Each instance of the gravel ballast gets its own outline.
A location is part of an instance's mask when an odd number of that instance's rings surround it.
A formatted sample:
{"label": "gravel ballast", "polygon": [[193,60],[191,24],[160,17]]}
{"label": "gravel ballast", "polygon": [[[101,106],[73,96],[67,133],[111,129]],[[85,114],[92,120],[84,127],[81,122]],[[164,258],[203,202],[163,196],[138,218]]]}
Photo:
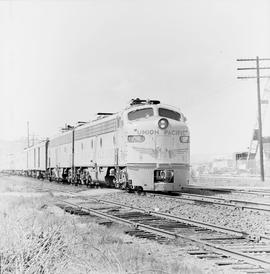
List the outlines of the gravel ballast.
{"label": "gravel ballast", "polygon": [[167,213],[185,218],[209,223],[246,232],[253,235],[269,235],[270,229],[270,213],[253,210],[223,206],[223,205],[204,204],[195,202],[184,201],[164,198],[159,196],[158,197],[151,195],[140,195],[125,193],[121,193],[113,193],[103,196],[104,199],[108,199],[148,210]]}

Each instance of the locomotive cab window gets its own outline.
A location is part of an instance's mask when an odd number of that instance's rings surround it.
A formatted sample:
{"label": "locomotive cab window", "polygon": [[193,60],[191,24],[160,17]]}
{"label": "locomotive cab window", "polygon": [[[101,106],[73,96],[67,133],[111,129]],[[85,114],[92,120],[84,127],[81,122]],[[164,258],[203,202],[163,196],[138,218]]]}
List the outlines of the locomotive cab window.
{"label": "locomotive cab window", "polygon": [[142,109],[139,109],[132,111],[128,113],[128,118],[130,121],[139,119],[146,118],[150,117],[154,115],[154,112],[152,108],[146,108]]}
{"label": "locomotive cab window", "polygon": [[169,118],[175,120],[180,121],[181,116],[178,112],[168,109],[163,108],[159,108],[158,111],[159,116]]}

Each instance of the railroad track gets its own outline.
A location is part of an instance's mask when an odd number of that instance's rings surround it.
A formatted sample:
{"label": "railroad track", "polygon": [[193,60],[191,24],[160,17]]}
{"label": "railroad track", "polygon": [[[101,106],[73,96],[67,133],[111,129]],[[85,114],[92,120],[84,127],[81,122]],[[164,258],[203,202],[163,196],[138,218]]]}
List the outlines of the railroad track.
{"label": "railroad track", "polygon": [[251,201],[241,200],[229,198],[223,198],[197,194],[183,193],[173,193],[174,195],[163,194],[151,192],[148,192],[148,194],[159,197],[184,201],[200,202],[225,206],[240,208],[245,209],[243,208],[261,211],[270,212],[270,203],[253,202]]}
{"label": "railroad track", "polygon": [[106,200],[98,199],[87,196],[80,203],[76,202],[72,202],[72,196],[75,196],[77,202],[80,197],[80,193],[65,190],[40,188],[44,191],[57,191],[66,194],[71,194],[69,200],[57,197],[58,205],[66,211],[71,213],[82,214],[88,214],[114,222],[125,224],[131,227],[128,233],[137,237],[154,239],[160,242],[167,242],[167,239],[182,239],[191,242],[196,245],[187,253],[201,258],[210,259],[219,265],[230,265],[232,269],[239,270],[249,273],[270,273],[270,240],[266,237],[254,237],[244,232],[213,225],[183,218],[164,213],[146,210],[128,205]]}
{"label": "railroad track", "polygon": [[[167,198],[183,200],[196,202],[200,202],[212,204],[216,204],[226,206],[239,208],[246,209],[251,209],[261,211],[270,212],[270,203],[255,202],[237,199],[215,197],[207,195],[194,194],[181,192],[182,193],[176,192],[178,193],[172,193],[180,196],[172,196],[164,194],[152,193],[152,195],[157,196],[161,196]],[[81,186],[78,191],[78,192],[82,190],[82,186]],[[89,188],[84,187],[85,190]]]}
{"label": "railroad track", "polygon": [[[222,266],[229,265],[232,269],[242,271],[248,273],[270,273],[270,240],[266,238],[254,239],[244,232],[217,226],[192,220],[182,218],[161,212],[149,211],[137,207],[108,200],[94,198],[86,196],[78,203],[79,198],[78,193],[74,193],[75,202],[71,196],[68,200],[59,197],[57,205],[67,212],[82,215],[90,215],[103,219],[101,223],[106,224],[113,222],[124,224],[130,227],[127,233],[137,237],[153,239],[161,243],[164,243],[178,239],[193,243],[193,247],[189,249],[188,253],[197,257],[212,260],[218,265]],[[72,194],[72,192],[67,193]]]}
{"label": "railroad track", "polygon": [[254,190],[249,189],[247,190],[238,190],[238,193],[250,194],[264,196],[268,196],[266,197],[270,196],[270,190],[266,189],[265,190],[261,189],[252,189]]}
{"label": "railroad track", "polygon": [[[215,204],[232,207],[241,208],[252,209],[254,210],[270,212],[270,203],[261,203],[249,201],[235,199],[227,198],[214,197],[212,196],[195,194],[185,193],[181,192],[183,193],[176,192],[178,193],[172,193],[173,195],[156,193],[157,192],[147,192],[148,195],[171,199],[182,200],[197,202],[207,203],[211,204]],[[77,190],[72,190],[75,192],[73,193],[82,191],[82,187]],[[64,192],[61,190],[57,190],[57,188],[53,189],[57,191]],[[72,193],[67,190],[65,191],[70,193]],[[86,186],[84,189],[87,190]],[[53,183],[50,184],[54,185]]]}
{"label": "railroad track", "polygon": [[185,191],[190,191],[199,190],[206,191],[204,190],[215,192],[230,193],[249,194],[249,195],[264,196],[269,197],[270,195],[270,189],[242,189],[226,188],[216,187],[218,188],[210,187],[205,187],[197,186],[193,185],[195,186],[187,186],[183,187],[184,192]]}

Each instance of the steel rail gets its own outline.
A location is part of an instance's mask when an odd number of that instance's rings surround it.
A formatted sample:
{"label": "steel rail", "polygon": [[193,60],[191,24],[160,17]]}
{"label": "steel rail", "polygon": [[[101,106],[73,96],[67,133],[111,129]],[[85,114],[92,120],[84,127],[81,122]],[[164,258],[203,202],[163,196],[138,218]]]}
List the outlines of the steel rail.
{"label": "steel rail", "polygon": [[[253,235],[246,232],[234,229],[232,229],[220,226],[199,221],[192,220],[170,214],[148,210],[147,210],[129,205],[125,204],[123,204],[112,201],[90,197],[87,197],[88,200],[93,200],[93,201],[116,205],[118,206],[136,210],[143,213],[150,213],[155,216],[160,217],[164,217],[171,220],[178,221],[191,225],[200,226],[200,227],[220,232],[227,233],[232,235],[239,236],[252,239],[253,238],[263,239],[270,240],[270,237],[263,235]],[[70,191],[56,190],[54,191],[56,191],[64,193],[68,193],[76,197],[79,194]],[[165,198],[171,199],[174,197],[170,197],[165,195],[157,194],[152,194],[155,195],[160,195]],[[46,189],[50,191],[52,190],[48,189]]]}
{"label": "steel rail", "polygon": [[[233,199],[229,199],[204,195],[184,193],[176,193],[180,196],[170,196],[163,194],[161,194],[151,193],[151,195],[163,197],[165,198],[179,200],[196,201],[200,202],[201,201],[205,203],[223,205],[223,206],[238,207],[257,210],[270,212],[270,203],[262,203],[249,201]],[[219,202],[212,201],[215,200]],[[262,208],[264,207],[269,207],[267,208]],[[211,201],[208,200],[213,200]]]}
{"label": "steel rail", "polygon": [[259,196],[268,196],[266,197],[270,196],[270,192],[268,190],[262,191],[264,190],[259,191],[261,190],[234,190],[231,192],[243,194],[247,194]]}
{"label": "steel rail", "polygon": [[147,210],[129,205],[118,203],[117,202],[100,199],[94,198],[90,198],[90,199],[109,204],[113,204],[119,206],[128,208],[136,210],[140,212],[149,213],[150,213],[155,216],[160,217],[164,217],[171,220],[183,222],[187,224],[198,226],[212,230],[230,234],[232,235],[241,236],[247,238],[258,238],[263,239],[270,240],[270,237],[269,237],[262,235],[252,235],[246,232],[234,229],[232,229],[203,222],[199,221],[192,220],[170,214],[159,212],[158,213],[154,211],[148,210]]}
{"label": "steel rail", "polygon": [[[158,228],[128,220],[124,219],[101,212],[98,212],[98,210],[88,208],[72,203],[63,200],[58,198],[61,201],[65,203],[76,207],[82,210],[85,210],[93,214],[93,215],[105,218],[115,222],[122,223],[142,230],[171,238],[180,238],[188,240],[206,246],[210,248],[214,251],[219,252],[227,256],[233,257],[240,260],[244,260],[249,263],[257,266],[262,267],[270,271],[270,262],[248,255],[240,251],[235,250],[231,250],[220,245],[218,245],[207,242],[208,240],[198,239],[178,233],[174,233]],[[201,227],[203,226],[206,228],[219,231],[220,227],[224,233],[223,227],[213,226],[209,227],[209,225],[201,222],[193,221],[164,213],[158,213],[131,206],[121,204],[116,202],[100,199],[95,198],[87,197],[88,199],[107,204],[112,204],[126,208],[150,214],[154,216],[166,218],[172,220],[190,224]],[[225,233],[241,233],[237,236],[250,236],[246,233],[241,231],[232,230],[229,232],[230,229],[226,229]],[[55,190],[57,191],[71,194],[75,196],[79,194],[69,191]],[[213,228],[216,227],[216,229]]]}
{"label": "steel rail", "polygon": [[152,211],[151,210],[147,210],[129,205],[123,204],[117,202],[100,199],[93,198],[89,198],[98,202],[106,203],[107,204],[111,204],[126,208],[135,210],[139,212],[146,213],[148,213],[152,215],[157,217],[161,217],[175,221],[178,221],[191,225],[199,226],[208,229],[220,232],[227,233],[237,236],[246,237],[246,238],[252,236],[247,233],[242,231],[231,229],[219,226],[212,224],[208,224],[203,222],[192,220],[186,218],[180,217],[170,214]]}
{"label": "steel rail", "polygon": [[96,209],[87,208],[87,207],[75,204],[75,203],[68,202],[64,200],[61,200],[61,202],[63,202],[69,205],[74,206],[82,210],[85,210],[96,216],[101,217],[120,223],[124,223],[129,225],[135,228],[139,228],[144,230],[148,232],[154,232],[159,235],[164,236],[169,236],[172,238],[176,238],[176,234],[174,233],[169,232],[162,229],[161,229],[138,223],[115,216],[100,212]]}
{"label": "steel rail", "polygon": [[267,190],[260,189],[262,190],[257,190],[247,189],[249,190],[242,189],[224,188],[205,187],[195,186],[186,186],[181,189],[186,190],[200,190],[216,192],[226,192],[235,193],[248,194],[255,195],[260,196],[258,195],[266,196],[270,196],[270,190],[266,189]]}
{"label": "steel rail", "polygon": [[[57,199],[64,203],[78,208],[83,211],[89,212],[93,215],[114,221],[119,223],[123,223],[141,230],[172,238],[181,238],[211,248],[211,250],[216,252],[220,252],[224,255],[228,256],[233,257],[239,260],[243,260],[249,263],[263,268],[270,271],[270,262],[265,260],[250,256],[240,251],[231,250],[220,245],[213,244],[208,242],[204,240],[197,239],[193,237],[184,235],[179,233],[173,233],[164,229],[162,229],[143,224],[128,220],[102,212],[98,211],[97,209],[93,209],[73,203],[61,199]],[[103,203],[110,201],[94,199]],[[127,207],[126,204],[122,206]],[[134,209],[133,206],[129,208]]]}
{"label": "steel rail", "polygon": [[250,194],[268,196],[270,195],[270,190],[268,189],[251,189],[241,190],[242,189],[238,190],[237,189],[238,193]]}
{"label": "steel rail", "polygon": [[[235,203],[246,204],[246,205],[240,207],[245,207],[245,208],[261,210],[270,211],[270,203],[265,203],[242,200],[234,199],[229,199],[217,197],[208,196],[196,194],[184,194],[182,193],[181,195],[201,198],[205,198],[210,199],[222,201],[226,202],[231,203],[231,202]],[[262,206],[269,207],[268,209],[259,207],[255,207],[256,206]],[[225,203],[224,205],[228,205],[229,204]],[[251,206],[252,205],[254,205],[254,207]],[[247,206],[247,205],[251,205],[249,206]]]}
{"label": "steel rail", "polygon": [[[251,237],[253,236],[245,232],[238,230],[231,229],[220,226],[219,226],[212,224],[208,224],[203,222],[192,220],[185,218],[176,216],[171,214],[161,213],[162,212],[157,213],[157,212],[136,207],[130,205],[118,203],[113,201],[109,201],[107,200],[90,197],[87,197],[88,200],[93,200],[93,201],[116,205],[118,206],[136,210],[143,213],[150,213],[155,216],[160,217],[165,217],[170,220],[179,221],[183,222],[187,224],[198,226],[209,229],[225,233],[228,233],[232,235],[246,237],[246,238]],[[54,190],[59,192],[68,193],[74,196],[78,195],[78,193],[74,193],[70,191]],[[50,189],[46,189],[49,190],[50,192]]]}

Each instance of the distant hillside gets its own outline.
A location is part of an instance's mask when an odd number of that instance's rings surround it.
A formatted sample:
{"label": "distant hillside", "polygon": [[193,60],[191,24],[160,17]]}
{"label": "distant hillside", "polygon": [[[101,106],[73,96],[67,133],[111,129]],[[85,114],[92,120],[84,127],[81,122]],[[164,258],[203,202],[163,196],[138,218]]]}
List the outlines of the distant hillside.
{"label": "distant hillside", "polygon": [[0,154],[2,157],[6,155],[7,154],[12,154],[17,153],[23,150],[27,145],[27,140],[24,138],[21,139],[12,141],[2,140],[0,140]]}
{"label": "distant hillside", "polygon": [[224,158],[228,159],[232,158],[233,153],[227,153],[225,154],[191,154],[191,164],[198,164],[203,163],[210,162],[217,158]]}
{"label": "distant hillside", "polygon": [[211,161],[213,158],[213,156],[208,154],[191,154],[191,155],[190,159],[191,163],[202,163]]}

